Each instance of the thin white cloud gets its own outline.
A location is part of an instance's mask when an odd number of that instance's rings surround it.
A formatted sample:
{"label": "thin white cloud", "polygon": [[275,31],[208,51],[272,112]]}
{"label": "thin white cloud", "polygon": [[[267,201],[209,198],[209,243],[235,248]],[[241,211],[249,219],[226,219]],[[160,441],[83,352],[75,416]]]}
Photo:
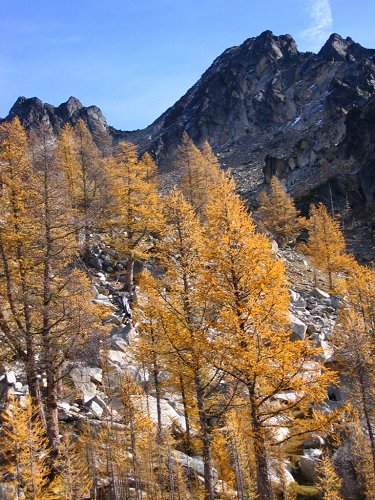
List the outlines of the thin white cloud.
{"label": "thin white cloud", "polygon": [[304,38],[305,42],[309,49],[315,51],[319,50],[324,43],[326,41],[332,30],[333,22],[332,10],[329,0],[310,0],[309,10],[310,24],[308,28],[302,32],[302,37]]}

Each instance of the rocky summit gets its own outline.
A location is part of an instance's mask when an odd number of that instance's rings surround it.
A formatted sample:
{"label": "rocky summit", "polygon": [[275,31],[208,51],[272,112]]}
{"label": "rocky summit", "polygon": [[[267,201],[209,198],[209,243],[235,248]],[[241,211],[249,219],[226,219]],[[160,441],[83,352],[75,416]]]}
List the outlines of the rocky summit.
{"label": "rocky summit", "polygon": [[347,202],[362,207],[373,208],[375,187],[374,156],[371,138],[375,105],[375,50],[364,48],[350,39],[333,33],[317,54],[299,52],[296,43],[290,35],[275,36],[270,30],[256,37],[250,38],[241,45],[230,48],[218,57],[195,85],[169,109],[145,129],[132,132],[125,132],[109,127],[99,108],[95,106],[85,107],[74,97],[57,107],[43,103],[38,99],[19,98],[6,119],[18,115],[26,129],[44,121],[48,122],[56,133],[66,122],[73,123],[82,117],[98,142],[104,139],[114,142],[125,139],[137,144],[140,150],[152,152],[162,170],[168,172],[173,168],[175,152],[185,130],[199,147],[207,140],[219,157],[223,167],[231,167],[243,194],[249,196],[260,183],[268,182],[273,174],[282,179],[294,196],[299,197],[317,191],[319,199],[327,195],[325,188],[329,182],[330,197],[334,196],[338,206]]}
{"label": "rocky summit", "polygon": [[106,120],[101,111],[97,106],[84,107],[80,101],[75,97],[71,97],[65,102],[56,107],[48,103],[44,103],[36,97],[31,98],[19,97],[11,109],[5,120],[11,120],[17,115],[25,129],[36,128],[42,123],[49,125],[54,133],[58,134],[62,127],[67,123],[74,124],[81,118],[85,122],[93,136],[98,142],[108,134],[108,128]]}

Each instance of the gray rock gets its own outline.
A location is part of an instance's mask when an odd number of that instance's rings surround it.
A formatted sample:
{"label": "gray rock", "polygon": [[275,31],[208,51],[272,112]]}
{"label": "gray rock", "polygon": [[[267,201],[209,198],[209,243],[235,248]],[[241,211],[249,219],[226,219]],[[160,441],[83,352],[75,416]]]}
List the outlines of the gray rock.
{"label": "gray rock", "polygon": [[21,382],[17,381],[14,385],[14,389],[19,392],[23,392],[25,389],[25,388]]}
{"label": "gray rock", "polygon": [[129,343],[129,336],[132,330],[132,326],[130,322],[129,322],[123,326],[117,328],[115,327],[113,335],[113,337],[120,338],[128,343]]}
{"label": "gray rock", "polygon": [[320,303],[326,306],[331,306],[331,301],[330,296],[329,298],[325,298],[321,300],[320,299]]}
{"label": "gray rock", "polygon": [[107,324],[111,324],[119,326],[122,324],[122,317],[114,313],[112,313],[106,318],[105,323]]}
{"label": "gray rock", "polygon": [[[174,428],[175,431],[184,432],[186,431],[186,424],[183,415],[177,412],[175,408],[171,406],[167,400],[161,399],[160,401],[162,426],[166,428]],[[155,397],[150,395],[145,396],[141,395],[139,396],[131,396],[132,402],[142,411],[150,417],[151,421],[157,424],[157,401]]]}
{"label": "gray rock", "polygon": [[[202,457],[191,457],[182,452],[177,450],[173,450],[172,455],[173,459],[180,464],[183,468],[189,469],[193,471],[203,478],[204,475],[204,465]],[[218,474],[215,468],[213,468],[213,473],[215,484],[218,478]]]}
{"label": "gray rock", "polygon": [[128,351],[129,349],[129,343],[120,337],[116,335],[111,337],[111,348],[112,346],[114,350],[118,350],[124,352]]}
{"label": "gray rock", "polygon": [[315,433],[312,433],[309,438],[304,441],[303,446],[303,447],[307,449],[310,448],[315,448],[313,449],[321,448],[325,443],[324,439],[319,435]]}
{"label": "gray rock", "polygon": [[300,457],[299,465],[300,465],[301,474],[307,481],[312,482],[316,481],[317,475],[317,468],[318,462],[322,455],[322,451],[318,449],[312,448],[310,449],[305,449],[303,452],[303,456]]}
{"label": "gray rock", "polygon": [[102,417],[104,411],[102,407],[94,400],[90,400],[87,406],[89,410],[93,415],[99,419]]}
{"label": "gray rock", "polygon": [[106,295],[99,294],[93,301],[96,304],[108,307],[114,310],[116,307],[110,300]]}
{"label": "gray rock", "polygon": [[70,412],[71,408],[71,405],[67,402],[63,401],[59,401],[57,404],[57,407],[67,413]]}
{"label": "gray rock", "polygon": [[307,328],[306,324],[304,323],[299,319],[291,313],[289,313],[289,325],[293,333],[292,332],[291,338],[294,339],[304,339],[306,334]]}
{"label": "gray rock", "polygon": [[90,252],[95,256],[99,256],[101,252],[101,249],[99,245],[97,244],[90,246]]}
{"label": "gray rock", "polygon": [[312,293],[318,300],[329,299],[330,299],[330,295],[326,292],[325,292],[318,288],[315,288]]}
{"label": "gray rock", "polygon": [[289,289],[290,298],[293,305],[300,299],[300,294],[297,292],[291,289]]}
{"label": "gray rock", "polygon": [[319,330],[318,326],[313,323],[309,323],[307,326],[307,332],[309,335],[313,335],[314,334]]}
{"label": "gray rock", "polygon": [[103,262],[99,257],[95,256],[90,256],[87,260],[87,264],[91,267],[97,270],[102,270],[103,264]]}
{"label": "gray rock", "polygon": [[285,461],[280,462],[273,459],[270,465],[270,471],[271,481],[274,487],[278,489],[284,485],[289,488],[295,483],[295,480],[291,473],[291,467],[289,462]]}
{"label": "gray rock", "polygon": [[332,295],[330,298],[331,305],[334,309],[338,309],[340,308],[343,301],[342,297],[336,295]]}
{"label": "gray rock", "polygon": [[332,359],[334,355],[334,349],[330,343],[325,340],[321,340],[317,342],[320,347],[321,347],[322,351],[321,355],[320,355],[323,361],[326,362]]}
{"label": "gray rock", "polygon": [[6,380],[9,385],[13,385],[16,384],[17,381],[15,372],[12,370],[7,372],[6,371],[5,378],[6,376]]}
{"label": "gray rock", "polygon": [[113,365],[114,365],[121,370],[123,370],[128,366],[130,359],[128,355],[124,352],[117,350],[110,349],[107,354],[108,361]]}
{"label": "gray rock", "polygon": [[70,371],[70,376],[76,388],[81,392],[84,402],[85,402],[91,399],[96,395],[97,391],[97,386],[101,383],[102,379],[102,371],[99,367],[95,367],[87,365],[83,363],[77,363]]}

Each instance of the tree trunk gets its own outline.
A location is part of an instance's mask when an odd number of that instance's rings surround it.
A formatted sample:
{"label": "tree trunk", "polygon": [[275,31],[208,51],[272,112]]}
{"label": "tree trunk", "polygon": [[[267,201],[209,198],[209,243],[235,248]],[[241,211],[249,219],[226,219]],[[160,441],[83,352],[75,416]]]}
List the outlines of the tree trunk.
{"label": "tree trunk", "polygon": [[330,292],[334,291],[333,290],[333,272],[329,270],[328,273],[329,280],[329,284]]}
{"label": "tree trunk", "polygon": [[57,402],[58,398],[56,381],[57,377],[57,372],[54,365],[54,354],[51,345],[49,335],[44,340],[44,349],[45,363],[47,387],[46,388],[46,412],[47,432],[49,443],[53,453],[57,453],[59,441],[59,430],[58,411]]}
{"label": "tree trunk", "polygon": [[25,356],[25,365],[26,377],[30,396],[31,396],[34,405],[39,405],[40,401],[39,396],[36,367],[35,364],[35,351],[34,353],[33,341],[29,342],[29,338],[27,336],[26,341],[26,346],[27,356]]}
{"label": "tree trunk", "polygon": [[157,425],[158,431],[157,435],[158,441],[160,441],[162,433],[162,427],[161,406],[160,404],[161,394],[159,376],[159,374],[156,357],[155,353],[154,352],[153,359],[153,376],[155,389],[155,393],[157,408]]}
{"label": "tree trunk", "polygon": [[185,390],[185,388],[182,375],[181,376],[181,372],[179,376],[179,381],[180,385],[182,401],[184,410],[184,415],[186,431],[185,442],[185,449],[188,453],[191,449],[190,424],[189,413]]}
{"label": "tree trunk", "polygon": [[362,369],[359,367],[358,371],[360,388],[361,396],[361,400],[363,413],[369,438],[372,461],[372,468],[375,475],[375,439],[372,425],[369,413],[369,407],[368,409],[369,404],[367,398],[366,386]]}
{"label": "tree trunk", "polygon": [[134,256],[132,253],[128,255],[128,259],[126,269],[126,275],[124,287],[127,292],[131,294],[133,290],[134,280]]}
{"label": "tree trunk", "polygon": [[210,431],[204,406],[204,391],[203,386],[198,369],[196,367],[194,377],[196,393],[199,417],[200,429],[202,444],[202,456],[204,464],[204,474],[205,496],[205,500],[214,500],[215,497],[213,479],[211,448],[211,438]]}
{"label": "tree trunk", "polygon": [[238,449],[237,445],[237,441],[235,437],[230,437],[230,447],[231,455],[233,463],[235,478],[235,482],[238,498],[239,500],[243,500],[246,498],[244,492],[243,479],[244,479],[239,457]]}
{"label": "tree trunk", "polygon": [[52,293],[51,288],[51,277],[52,257],[53,249],[51,211],[51,194],[50,192],[52,180],[50,177],[51,166],[48,159],[46,139],[43,135],[44,154],[43,159],[43,177],[44,183],[43,190],[44,228],[45,246],[43,264],[43,326],[42,330],[43,346],[43,351],[47,382],[46,395],[46,411],[47,433],[52,453],[57,454],[59,441],[59,427],[57,401],[58,371],[56,360],[57,355],[56,348],[53,344],[51,328],[51,297]]}
{"label": "tree trunk", "polygon": [[258,499],[261,500],[274,500],[274,495],[271,482],[266,446],[263,430],[258,420],[257,412],[254,395],[250,386],[249,389],[249,395],[250,413],[251,425],[253,433],[255,457],[256,479]]}

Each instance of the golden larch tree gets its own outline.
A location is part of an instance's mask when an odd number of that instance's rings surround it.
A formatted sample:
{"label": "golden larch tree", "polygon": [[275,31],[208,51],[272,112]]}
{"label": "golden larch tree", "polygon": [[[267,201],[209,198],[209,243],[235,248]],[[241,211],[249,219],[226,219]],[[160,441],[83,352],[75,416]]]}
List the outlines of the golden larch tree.
{"label": "golden larch tree", "polygon": [[203,151],[199,150],[186,132],[184,132],[180,143],[177,148],[175,164],[180,176],[179,187],[187,200],[199,214],[203,208],[207,201],[207,197],[210,190],[215,183],[219,175],[220,170],[219,165],[208,143],[205,143]]}
{"label": "golden larch tree", "polygon": [[318,474],[317,484],[322,495],[325,500],[342,500],[342,497],[340,493],[341,487],[341,480],[335,469],[334,465],[330,456],[324,453],[317,467],[317,476]]}
{"label": "golden larch tree", "polygon": [[1,449],[5,459],[2,470],[4,475],[2,480],[7,487],[11,489],[14,494],[13,498],[21,498],[23,494],[26,499],[40,500],[44,498],[55,499],[61,498],[59,494],[59,481],[51,478],[51,469],[49,463],[49,454],[48,439],[38,413],[32,403],[30,397],[26,396],[21,404],[14,397],[10,397],[5,410],[2,414],[2,432],[0,437]]}
{"label": "golden larch tree", "polygon": [[260,205],[257,211],[257,215],[266,228],[273,234],[278,242],[283,245],[289,241],[295,241],[295,240],[303,226],[303,220],[295,206],[293,198],[290,196],[284,186],[278,178],[273,176],[270,183],[270,193],[268,194],[263,190],[260,195]]}
{"label": "golden larch tree", "polygon": [[350,258],[345,252],[346,248],[345,239],[340,229],[340,225],[338,220],[330,216],[325,206],[321,203],[311,207],[309,217],[307,224],[309,236],[306,246],[306,251],[314,265],[327,273],[330,290],[334,290],[334,274],[348,268],[350,262]]}
{"label": "golden larch tree", "polygon": [[114,160],[111,165],[110,200],[108,208],[108,222],[110,237],[110,242],[120,254],[124,254],[127,260],[125,289],[132,293],[134,278],[134,264],[136,259],[143,260],[149,256],[154,244],[154,238],[163,230],[163,219],[160,198],[158,192],[157,167],[148,154],[138,160],[136,147],[130,143],[122,142],[115,148]]}
{"label": "golden larch tree", "polygon": [[1,196],[0,221],[0,305],[1,339],[16,358],[24,363],[29,390],[35,403],[38,397],[36,360],[37,354],[37,344],[32,323],[32,314],[34,303],[35,271],[38,261],[38,254],[37,249],[39,228],[35,221],[33,209],[33,204],[38,195],[37,187],[30,160],[29,146],[26,134],[18,118],[8,122],[3,123],[0,127]]}
{"label": "golden larch tree", "polygon": [[[333,376],[328,369],[324,374],[316,367],[312,370],[307,361],[318,352],[306,341],[291,342],[290,333],[286,327],[288,303],[288,296],[283,264],[273,256],[270,243],[264,235],[257,233],[244,203],[235,192],[234,182],[224,176],[216,189],[211,191],[211,201],[205,209],[207,223],[205,236],[207,294],[218,312],[212,323],[212,337],[202,350],[211,364],[242,385],[248,408],[248,415],[254,444],[255,472],[258,497],[263,500],[275,497],[271,483],[269,459],[269,444],[279,444],[297,433],[308,432],[305,416],[310,413],[310,405],[326,398],[326,389]],[[287,436],[281,439],[276,436],[278,427],[287,427]],[[319,427],[324,425],[318,416],[308,421],[309,425]],[[279,393],[291,394],[290,398],[276,398]],[[296,417],[297,407],[302,417]]]}
{"label": "golden larch tree", "polygon": [[64,172],[57,160],[56,153],[56,142],[50,131],[43,125],[37,130],[33,132],[31,138],[31,146],[34,181],[36,185],[36,194],[32,201],[32,211],[38,238],[33,250],[37,260],[33,272],[36,283],[33,290],[34,304],[31,318],[35,334],[40,339],[41,367],[46,373],[46,386],[45,409],[47,424],[47,431],[51,447],[56,453],[58,449],[59,428],[57,404],[59,383],[61,379],[61,367],[67,360],[75,357],[89,336],[99,332],[101,316],[100,307],[89,302],[92,297],[89,281],[83,272],[70,266],[78,256],[79,250],[75,236],[76,227],[74,213],[68,202],[68,188]]}
{"label": "golden larch tree", "polygon": [[364,447],[369,450],[369,459],[366,465],[368,469],[368,475],[375,478],[375,436],[374,432],[375,414],[374,409],[375,381],[374,345],[372,335],[368,332],[362,315],[350,303],[342,310],[340,320],[334,332],[333,343],[335,347],[335,354],[340,364],[340,373],[351,378],[349,389],[352,404],[360,417],[354,421],[354,427],[358,425],[363,427],[361,441],[365,441]]}
{"label": "golden larch tree", "polygon": [[93,140],[91,134],[83,120],[79,119],[73,128],[69,123],[62,130],[59,137],[58,154],[60,165],[65,171],[69,186],[72,205],[79,217],[79,227],[78,232],[83,253],[87,250],[90,240],[91,233],[99,227],[102,214],[107,202],[107,187],[106,170],[102,155]]}
{"label": "golden larch tree", "polygon": [[[207,302],[202,291],[202,250],[203,238],[201,224],[194,209],[180,191],[174,190],[166,197],[164,212],[167,226],[164,238],[158,246],[158,257],[164,270],[163,274],[151,285],[160,298],[158,315],[162,333],[179,364],[181,373],[188,382],[184,382],[184,388],[192,387],[198,415],[198,421],[204,465],[205,498],[210,500],[214,499],[214,491],[211,450],[211,430],[209,425],[208,402],[214,381],[207,368],[207,364],[202,356],[202,347],[207,331],[207,324],[205,316],[207,308]],[[175,371],[174,365],[171,372]]]}
{"label": "golden larch tree", "polygon": [[[85,274],[71,266],[79,253],[75,238],[75,220],[70,208],[63,174],[56,159],[55,150],[55,141],[47,126],[41,126],[28,141],[18,119],[2,126],[0,153],[4,167],[2,171],[2,224],[0,228],[0,249],[2,272],[0,280],[1,322],[1,336],[13,355],[24,364],[30,393],[35,404],[44,404],[50,446],[56,455],[58,450],[59,426],[57,409],[58,385],[61,378],[60,368],[67,359],[74,359],[89,334],[95,335],[102,316],[97,305],[91,304],[91,294],[90,283]],[[46,372],[47,387],[40,396],[36,374]]]}

